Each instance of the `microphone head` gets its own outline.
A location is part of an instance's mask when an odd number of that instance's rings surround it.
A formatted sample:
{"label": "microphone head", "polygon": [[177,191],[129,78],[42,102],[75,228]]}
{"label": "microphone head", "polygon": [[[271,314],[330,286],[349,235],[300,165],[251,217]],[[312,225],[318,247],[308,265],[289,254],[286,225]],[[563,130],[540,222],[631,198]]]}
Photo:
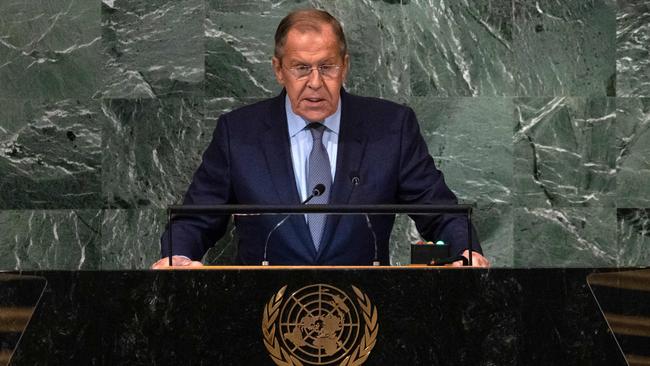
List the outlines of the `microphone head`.
{"label": "microphone head", "polygon": [[317,184],[313,189],[312,193],[313,195],[313,196],[317,197],[323,194],[324,193],[326,188],[325,188],[324,184]]}
{"label": "microphone head", "polygon": [[360,181],[360,177],[359,177],[357,172],[355,171],[354,171],[349,174],[350,179],[351,183],[355,186],[359,185]]}

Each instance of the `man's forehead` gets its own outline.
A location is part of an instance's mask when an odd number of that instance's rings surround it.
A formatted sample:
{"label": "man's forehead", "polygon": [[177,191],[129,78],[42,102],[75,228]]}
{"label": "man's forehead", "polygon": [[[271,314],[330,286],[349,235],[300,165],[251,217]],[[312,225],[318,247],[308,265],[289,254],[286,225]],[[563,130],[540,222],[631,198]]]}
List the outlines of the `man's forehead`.
{"label": "man's forehead", "polygon": [[301,20],[292,25],[287,34],[291,33],[293,31],[301,33],[310,33],[308,32],[322,33],[324,32],[334,34],[334,32],[331,24],[322,21],[316,20]]}
{"label": "man's forehead", "polygon": [[302,26],[294,26],[288,31],[287,36],[285,41],[285,45],[293,41],[297,41],[307,39],[319,38],[323,41],[327,43],[338,44],[338,40],[332,28],[329,24],[320,24],[320,27]]}
{"label": "man's forehead", "polygon": [[297,64],[320,63],[338,62],[340,59],[340,54],[338,50],[333,50],[327,53],[302,52],[298,50],[288,50],[282,58],[283,62],[291,64]]}
{"label": "man's forehead", "polygon": [[284,58],[301,57],[306,57],[318,54],[318,56],[328,58],[336,58],[340,56],[340,49],[337,38],[333,33],[324,30],[320,32],[311,31],[303,32],[293,29],[289,31],[284,48]]}

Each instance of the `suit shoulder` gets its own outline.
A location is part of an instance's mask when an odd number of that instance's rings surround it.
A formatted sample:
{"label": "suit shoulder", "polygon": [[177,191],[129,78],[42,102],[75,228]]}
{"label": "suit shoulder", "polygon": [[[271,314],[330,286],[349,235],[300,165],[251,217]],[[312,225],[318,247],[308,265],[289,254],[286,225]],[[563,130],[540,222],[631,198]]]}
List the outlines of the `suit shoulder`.
{"label": "suit shoulder", "polygon": [[227,120],[238,125],[250,123],[256,123],[262,120],[261,116],[266,116],[274,102],[277,102],[276,97],[258,101],[253,103],[236,108],[221,115],[225,121]]}
{"label": "suit shoulder", "polygon": [[375,126],[383,126],[390,129],[392,134],[392,129],[400,129],[403,123],[411,123],[416,121],[415,114],[409,106],[383,99],[372,97],[359,96],[348,94],[347,98],[350,108],[352,108],[355,114],[362,118],[371,120]]}

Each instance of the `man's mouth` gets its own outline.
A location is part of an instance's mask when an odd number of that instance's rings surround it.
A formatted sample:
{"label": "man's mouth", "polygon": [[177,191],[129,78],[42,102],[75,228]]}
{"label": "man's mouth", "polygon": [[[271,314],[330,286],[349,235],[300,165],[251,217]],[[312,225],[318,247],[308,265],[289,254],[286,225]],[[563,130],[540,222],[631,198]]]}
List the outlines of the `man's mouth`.
{"label": "man's mouth", "polygon": [[310,103],[318,103],[324,101],[324,99],[320,98],[304,98],[304,100]]}

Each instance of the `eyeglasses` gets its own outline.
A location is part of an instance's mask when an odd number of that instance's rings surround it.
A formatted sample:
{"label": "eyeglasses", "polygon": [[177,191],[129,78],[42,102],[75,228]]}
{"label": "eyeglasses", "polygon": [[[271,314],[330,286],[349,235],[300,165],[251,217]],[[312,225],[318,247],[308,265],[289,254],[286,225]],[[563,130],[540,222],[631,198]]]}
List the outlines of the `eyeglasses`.
{"label": "eyeglasses", "polygon": [[314,69],[317,69],[320,75],[324,77],[330,78],[334,78],[338,76],[340,71],[341,65],[320,65],[316,67],[305,65],[300,65],[288,68],[287,68],[293,76],[298,79],[302,79],[307,78],[311,74]]}

